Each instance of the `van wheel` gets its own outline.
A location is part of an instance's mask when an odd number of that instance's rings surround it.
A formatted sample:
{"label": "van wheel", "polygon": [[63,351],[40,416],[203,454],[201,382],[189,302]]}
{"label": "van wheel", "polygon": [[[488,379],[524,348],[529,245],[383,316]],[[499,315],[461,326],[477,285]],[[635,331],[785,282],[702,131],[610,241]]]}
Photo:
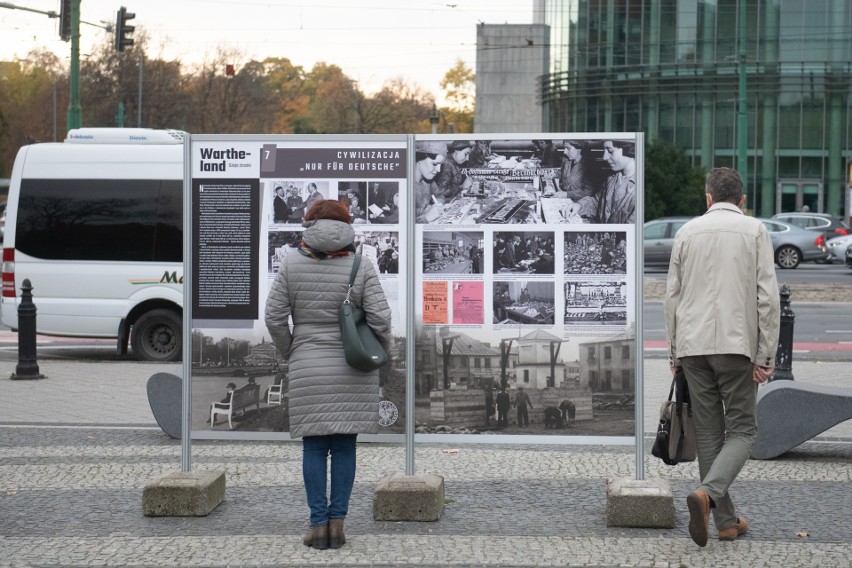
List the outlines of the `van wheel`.
{"label": "van wheel", "polygon": [[133,326],[131,336],[131,348],[138,359],[148,361],[179,361],[182,356],[182,322],[180,316],[173,311],[165,309],[155,309],[140,316]]}

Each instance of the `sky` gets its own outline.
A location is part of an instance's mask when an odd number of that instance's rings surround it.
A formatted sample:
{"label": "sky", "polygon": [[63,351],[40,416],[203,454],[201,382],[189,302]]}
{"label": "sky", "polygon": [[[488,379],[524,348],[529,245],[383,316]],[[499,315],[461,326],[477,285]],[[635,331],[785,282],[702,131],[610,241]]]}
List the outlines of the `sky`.
{"label": "sky", "polygon": [[[344,0],[81,0],[81,19],[85,22],[114,25],[117,10],[123,5],[137,17],[129,23],[147,32],[156,51],[147,55],[191,64],[212,59],[218,48],[243,52],[246,61],[270,56],[287,58],[309,70],[318,60],[337,65],[366,92],[374,92],[386,81],[400,76],[421,86],[441,100],[440,80],[459,58],[475,71],[476,25],[481,22],[492,24],[528,24],[532,22],[532,0],[366,0],[356,3]],[[31,49],[46,48],[65,58],[70,59],[70,44],[58,39],[58,20],[38,13],[0,7],[0,60],[24,58]],[[93,44],[102,43],[107,34],[103,29],[83,23],[81,27],[81,58],[85,58]],[[36,10],[60,12],[60,0],[16,0],[5,3]]]}

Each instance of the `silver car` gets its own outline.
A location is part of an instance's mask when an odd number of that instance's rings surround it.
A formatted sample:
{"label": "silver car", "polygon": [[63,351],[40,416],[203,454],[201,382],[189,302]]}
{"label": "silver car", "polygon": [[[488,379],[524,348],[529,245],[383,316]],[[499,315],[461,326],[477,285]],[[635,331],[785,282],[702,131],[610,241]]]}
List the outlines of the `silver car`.
{"label": "silver car", "polygon": [[772,240],[775,253],[775,262],[781,269],[794,269],[803,261],[827,260],[828,256],[824,234],[806,230],[774,219],[760,219],[768,231]]}
{"label": "silver car", "polygon": [[823,213],[801,212],[789,212],[774,214],[772,219],[799,227],[808,230],[820,232],[825,235],[826,240],[839,236],[849,235],[852,231],[847,223],[840,217]]}
{"label": "silver car", "polygon": [[829,262],[844,262],[846,248],[852,243],[852,235],[845,235],[831,238],[826,241],[826,246],[830,256],[829,258]]}
{"label": "silver car", "polygon": [[675,234],[685,223],[693,217],[666,217],[653,220],[644,224],[643,236],[644,266],[669,267]]}

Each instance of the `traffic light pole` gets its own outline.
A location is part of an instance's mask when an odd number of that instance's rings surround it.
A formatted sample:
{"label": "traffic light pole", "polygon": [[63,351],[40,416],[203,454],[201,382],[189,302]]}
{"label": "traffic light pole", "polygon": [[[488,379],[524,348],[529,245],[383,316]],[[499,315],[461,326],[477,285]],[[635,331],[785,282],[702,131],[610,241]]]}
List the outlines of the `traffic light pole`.
{"label": "traffic light pole", "polygon": [[81,0],[71,0],[71,57],[69,75],[70,79],[69,90],[69,104],[67,116],[67,126],[68,130],[82,127],[82,108],[80,102],[79,84],[80,66],[79,48],[80,40],[80,8]]}

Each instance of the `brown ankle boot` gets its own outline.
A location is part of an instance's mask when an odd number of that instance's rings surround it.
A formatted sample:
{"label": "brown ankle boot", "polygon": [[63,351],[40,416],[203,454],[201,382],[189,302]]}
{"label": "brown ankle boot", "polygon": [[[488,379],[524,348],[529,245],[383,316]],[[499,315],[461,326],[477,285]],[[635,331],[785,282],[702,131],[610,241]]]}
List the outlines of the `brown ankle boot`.
{"label": "brown ankle boot", "polygon": [[328,525],[324,524],[322,525],[314,526],[309,529],[303,538],[303,544],[306,546],[321,550],[327,549],[329,546],[329,534]]}
{"label": "brown ankle boot", "polygon": [[346,541],[343,529],[344,519],[331,519],[328,526],[329,544],[329,548],[334,549],[340,548]]}

